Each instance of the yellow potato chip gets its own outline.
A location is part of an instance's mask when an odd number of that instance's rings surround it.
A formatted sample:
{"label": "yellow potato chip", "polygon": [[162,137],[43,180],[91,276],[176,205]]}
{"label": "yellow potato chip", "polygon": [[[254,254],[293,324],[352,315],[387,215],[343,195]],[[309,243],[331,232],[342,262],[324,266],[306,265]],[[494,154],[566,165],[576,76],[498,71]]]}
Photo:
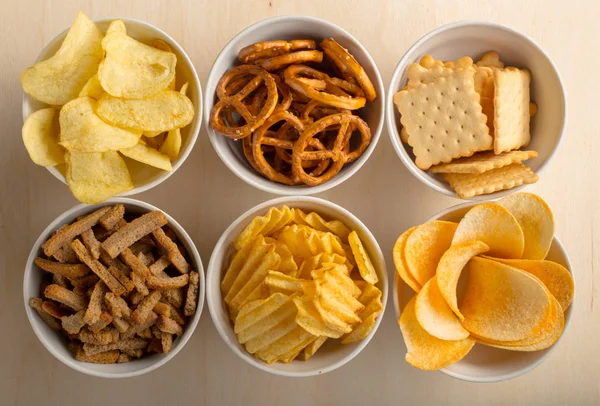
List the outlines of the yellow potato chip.
{"label": "yellow potato chip", "polygon": [[323,344],[327,341],[327,337],[321,336],[323,337],[319,337],[314,341],[308,345],[304,348],[303,356],[303,360],[306,361],[314,355]]}
{"label": "yellow potato chip", "polygon": [[294,257],[306,258],[311,257],[323,252],[331,254],[336,253],[336,254],[346,256],[345,251],[340,239],[332,233],[326,232],[321,232],[307,226],[293,224],[285,227],[279,233],[277,240],[288,246]]}
{"label": "yellow potato chip", "polygon": [[234,248],[239,249],[260,234],[266,237],[275,233],[292,221],[292,211],[286,206],[284,206],[280,209],[273,207],[270,208],[266,215],[254,217],[250,223],[246,227],[238,236],[233,243]]}
{"label": "yellow potato chip", "polygon": [[60,111],[59,117],[60,129],[60,144],[68,150],[80,152],[103,152],[136,146],[141,134],[118,128],[106,123],[101,118],[96,115],[95,111],[96,101],[89,97],[82,97],[71,101],[64,106]]}
{"label": "yellow potato chip", "polygon": [[[159,49],[163,51],[173,53],[173,51],[171,47],[166,41],[159,39],[154,39],[151,44],[151,46],[157,49]],[[176,85],[176,75],[174,75],[173,79],[170,83],[168,87],[169,88],[173,90],[175,89]],[[185,92],[182,93],[185,94]]]}
{"label": "yellow potato chip", "polygon": [[312,335],[296,324],[295,327],[285,335],[278,340],[267,347],[257,352],[255,356],[270,364],[277,361],[285,363],[291,362],[307,345],[314,341],[317,337]]}
{"label": "yellow potato chip", "polygon": [[111,197],[132,189],[134,185],[127,167],[123,160],[116,151],[92,153],[80,153],[73,151],[68,151],[65,155],[67,166],[66,179],[70,189],[74,196],[83,203],[94,204],[102,202]]}
{"label": "yellow potato chip", "polygon": [[127,157],[150,166],[167,171],[173,171],[170,160],[167,156],[162,154],[155,149],[151,148],[140,143],[139,143],[132,147],[119,149],[119,152]]}
{"label": "yellow potato chip", "polygon": [[295,321],[298,325],[311,334],[318,336],[333,338],[339,338],[344,334],[337,329],[333,329],[328,327],[323,318],[315,306],[313,297],[306,295],[301,296],[291,297],[296,306],[298,311]]}
{"label": "yellow potato chip", "polygon": [[475,343],[475,340],[471,337],[455,341],[441,340],[429,334],[422,328],[417,319],[415,313],[415,297],[413,297],[405,307],[399,320],[400,328],[402,332],[407,349],[407,353],[405,357],[406,362],[415,367],[425,370],[435,370],[440,369],[459,361],[467,355]]}
{"label": "yellow potato chip", "polygon": [[431,278],[423,287],[417,295],[415,302],[415,315],[421,327],[431,335],[442,340],[461,340],[469,337],[469,333],[460,323],[458,319],[444,299],[439,290],[436,278]]}
{"label": "yellow potato chip", "polygon": [[77,98],[79,93],[86,83],[96,72],[103,57],[103,53],[101,45],[102,35],[94,23],[80,11],[77,15],[59,50],[49,59],[39,62],[22,72],[20,79],[24,91],[35,99],[50,105],[63,105],[73,99]]}
{"label": "yellow potato chip", "polygon": [[308,281],[303,279],[299,279],[282,273],[277,271],[269,271],[264,281],[269,288],[271,294],[279,292],[290,296],[296,293],[303,293],[303,285],[306,283],[313,283],[312,281]]}
{"label": "yellow potato chip", "polygon": [[356,283],[361,281],[355,281],[350,278],[346,267],[335,264],[325,264],[320,268],[315,270],[310,274],[314,280],[332,277],[334,278],[339,288],[343,290],[344,294],[348,294],[357,299],[361,294],[361,290]]}
{"label": "yellow potato chip", "polygon": [[441,295],[450,308],[460,320],[465,320],[459,309],[457,301],[457,286],[463,269],[471,259],[477,255],[487,252],[489,248],[486,244],[480,241],[467,241],[452,246],[442,255],[437,266],[436,273],[437,286]]}
{"label": "yellow potato chip", "polygon": [[[159,151],[160,152],[166,155],[173,161],[177,159],[180,153],[182,142],[181,130],[177,128],[169,131],[164,141],[161,145]],[[180,91],[181,94],[185,95],[188,87],[187,81],[182,87]]]}
{"label": "yellow potato chip", "polygon": [[305,279],[310,279],[313,277],[311,275],[313,271],[327,264],[334,264],[341,265],[345,266],[349,276],[351,269],[351,265],[344,256],[335,253],[331,254],[323,252],[311,257],[308,257],[303,260],[298,270],[298,277]]}
{"label": "yellow potato chip", "polygon": [[521,258],[524,246],[524,239],[523,232],[516,219],[508,210],[496,203],[483,203],[475,206],[468,211],[458,225],[452,241],[452,245],[473,241],[481,241],[488,245],[489,249],[488,255],[501,258]]}
{"label": "yellow potato chip", "polygon": [[298,277],[298,267],[292,254],[288,247],[286,245],[275,240],[274,242],[276,245],[275,252],[280,256],[281,260],[279,265],[276,270],[286,275],[294,277]]}
{"label": "yellow potato chip", "polygon": [[318,214],[314,212],[308,213],[308,214],[297,208],[292,209],[294,217],[293,221],[297,224],[309,226],[319,231],[330,232],[341,238],[342,242],[347,242],[350,231],[341,221],[337,220],[327,221]]}
{"label": "yellow potato chip", "polygon": [[369,283],[373,285],[377,283],[379,279],[378,278],[377,273],[356,231],[353,231],[349,234],[348,239],[349,243],[359,271],[362,278]]}
{"label": "yellow potato chip", "polygon": [[102,97],[98,102],[97,113],[102,119],[111,124],[119,127],[131,129],[142,132],[153,131],[163,132],[187,126],[192,121],[194,114],[194,107],[189,98],[176,91],[167,89],[142,99],[124,99],[108,96]]}
{"label": "yellow potato chip", "polygon": [[78,97],[84,97],[88,96],[93,98],[96,100],[100,99],[106,93],[102,87],[98,78],[97,74],[94,74],[86,83],[81,90],[78,95]]}
{"label": "yellow potato chip", "polygon": [[462,325],[475,336],[488,340],[501,341],[518,341],[526,339],[534,334],[536,328],[542,324],[552,309],[552,296],[540,280],[528,273],[501,263],[478,257],[474,257],[469,263],[469,272],[467,286],[459,308],[464,317]]}
{"label": "yellow potato chip", "polygon": [[554,217],[550,208],[544,200],[534,194],[528,193],[517,193],[503,198],[497,203],[506,208],[516,219],[523,231],[524,237],[524,247],[522,258],[526,259],[541,260],[545,258],[551,246],[554,236]]}
{"label": "yellow potato chip", "polygon": [[177,59],[173,53],[163,51],[141,43],[121,32],[110,32],[102,41],[102,48],[105,54],[104,60],[100,64],[98,68],[98,76],[106,92],[115,97],[132,98],[142,98],[149,97],[167,88],[174,78]]}
{"label": "yellow potato chip", "polygon": [[127,30],[124,21],[120,19],[117,19],[112,21],[109,25],[105,34],[107,37],[111,34],[127,34]]}
{"label": "yellow potato chip", "polygon": [[397,273],[404,282],[416,292],[420,292],[421,286],[409,271],[404,252],[405,252],[406,241],[410,235],[417,227],[417,225],[404,232],[397,240],[394,246],[393,251],[393,258]]}
{"label": "yellow potato chip", "polygon": [[363,310],[358,314],[362,322],[355,327],[352,332],[342,337],[341,344],[347,344],[360,341],[367,337],[368,335],[375,326],[377,318],[383,310],[383,305],[381,301],[382,293],[377,287],[364,281],[357,281],[356,284],[361,291],[361,294],[357,300],[365,306]]}
{"label": "yellow potato chip", "polygon": [[437,265],[444,252],[450,247],[457,225],[456,223],[444,221],[432,221],[419,226],[409,235],[405,245],[404,254],[409,272],[421,287],[434,276],[436,271]]}
{"label": "yellow potato chip", "polygon": [[519,163],[528,159],[537,157],[538,153],[535,151],[511,151],[496,155],[493,151],[486,151],[474,154],[470,157],[462,158],[454,160],[449,163],[436,165],[428,169],[433,173],[482,173],[509,165],[513,163]]}
{"label": "yellow potato chip", "polygon": [[58,143],[60,130],[58,122],[58,115],[56,109],[52,108],[45,108],[32,113],[26,120],[22,128],[22,139],[32,161],[38,165],[45,166],[54,166],[65,162],[64,155],[65,151]]}

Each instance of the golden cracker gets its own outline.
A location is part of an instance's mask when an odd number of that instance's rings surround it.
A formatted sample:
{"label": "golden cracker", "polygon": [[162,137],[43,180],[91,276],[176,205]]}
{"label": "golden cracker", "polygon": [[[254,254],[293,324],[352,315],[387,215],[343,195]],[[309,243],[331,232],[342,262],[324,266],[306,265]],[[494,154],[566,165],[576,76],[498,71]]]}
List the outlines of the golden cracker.
{"label": "golden cracker", "polygon": [[495,129],[494,148],[494,152],[497,154],[519,148],[528,145],[530,141],[530,75],[528,71],[512,67],[509,67],[503,70],[498,69],[494,70],[494,125]]}
{"label": "golden cracker", "polygon": [[537,182],[539,176],[532,172],[531,169],[520,163],[513,163],[513,164],[492,170],[479,174],[462,174],[452,173],[444,174],[444,178],[446,179],[459,197],[463,198],[467,198],[479,195],[493,193],[497,191],[514,188],[523,184],[529,184]]}
{"label": "golden cracker", "polygon": [[505,64],[501,61],[498,53],[494,51],[490,51],[485,54],[482,57],[476,64],[477,66],[482,67],[487,67],[503,69]]}
{"label": "golden cracker", "polygon": [[433,173],[483,173],[494,169],[503,167],[515,163],[519,163],[528,159],[537,157],[538,153],[531,150],[529,151],[510,151],[497,155],[492,151],[488,151],[475,154],[470,157],[458,159],[446,164],[442,164],[431,167],[430,170]]}

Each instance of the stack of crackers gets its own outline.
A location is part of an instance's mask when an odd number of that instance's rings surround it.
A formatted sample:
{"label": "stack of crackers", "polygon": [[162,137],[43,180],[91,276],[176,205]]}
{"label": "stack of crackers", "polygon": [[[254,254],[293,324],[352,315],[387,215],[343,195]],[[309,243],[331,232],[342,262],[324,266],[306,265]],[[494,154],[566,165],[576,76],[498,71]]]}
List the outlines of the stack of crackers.
{"label": "stack of crackers", "polygon": [[505,66],[496,52],[488,52],[476,63],[469,57],[463,57],[455,61],[443,62],[427,54],[417,63],[409,65],[407,86],[395,95],[394,101],[401,115],[401,140],[412,147],[417,167],[435,173],[440,173],[460,197],[466,198],[536,182],[539,177],[521,162],[536,157],[537,151],[520,151],[530,143],[530,118],[537,110],[536,104],[530,102],[530,74],[528,70]]}

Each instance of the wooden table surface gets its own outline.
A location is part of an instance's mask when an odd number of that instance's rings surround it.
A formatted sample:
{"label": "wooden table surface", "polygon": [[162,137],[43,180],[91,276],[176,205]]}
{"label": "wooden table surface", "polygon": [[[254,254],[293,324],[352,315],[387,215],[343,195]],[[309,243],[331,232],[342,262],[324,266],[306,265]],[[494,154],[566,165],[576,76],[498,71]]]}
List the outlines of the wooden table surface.
{"label": "wooden table surface", "polygon": [[[600,219],[598,105],[599,73],[600,3],[594,0],[578,1],[391,0],[387,1],[277,0],[98,1],[52,0],[3,0],[0,15],[0,112],[2,128],[0,148],[0,404],[106,405],[111,404],[241,405],[412,404],[584,405],[600,403]],[[508,24],[532,37],[544,47],[561,72],[569,96],[569,122],[562,146],[538,183],[526,189],[542,196],[553,208],[557,222],[556,231],[570,254],[577,287],[573,321],[557,349],[545,363],[525,376],[507,382],[492,384],[465,383],[440,373],[419,371],[404,362],[405,349],[390,300],[381,327],[367,348],[349,364],[323,376],[299,379],[278,377],[253,368],[234,355],[221,340],[206,309],[190,342],[173,360],[155,372],[133,379],[111,380],[90,377],[69,369],[48,353],[35,336],[25,316],[22,295],[23,268],[32,244],[49,222],[77,203],[65,186],[30,161],[21,140],[21,90],[18,74],[33,62],[42,48],[58,33],[70,25],[79,8],[92,18],[123,16],[148,21],[169,33],[187,50],[204,84],[213,61],[226,42],[243,28],[262,19],[281,14],[307,14],[330,20],[349,31],[363,43],[377,63],[386,86],[400,57],[418,38],[440,25],[463,19],[482,19]],[[213,151],[203,127],[193,152],[175,175],[151,191],[135,196],[169,212],[185,227],[197,245],[206,266],[214,244],[227,226],[245,210],[272,197],[245,184],[226,168]],[[387,264],[392,264],[391,249],[396,237],[407,228],[460,201],[434,192],[409,174],[396,155],[385,130],[376,149],[367,164],[347,182],[319,196],[340,204],[357,215],[374,233],[386,255]]]}

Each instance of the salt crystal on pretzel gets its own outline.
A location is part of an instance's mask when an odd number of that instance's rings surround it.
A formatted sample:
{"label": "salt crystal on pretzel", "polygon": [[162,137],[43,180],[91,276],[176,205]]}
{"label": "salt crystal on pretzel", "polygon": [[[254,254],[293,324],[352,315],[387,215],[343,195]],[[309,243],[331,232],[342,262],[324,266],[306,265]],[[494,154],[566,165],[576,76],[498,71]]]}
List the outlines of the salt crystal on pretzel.
{"label": "salt crystal on pretzel", "polygon": [[44,301],[42,304],[42,310],[44,311],[53,317],[59,319],[63,318],[62,317],[70,315],[71,313],[54,302],[50,301]]}
{"label": "salt crystal on pretzel", "polygon": [[85,231],[91,228],[98,223],[99,219],[103,216],[110,210],[110,206],[105,206],[77,221],[59,230],[48,240],[41,246],[46,256],[50,257],[59,249],[69,241],[73,239]]}
{"label": "salt crystal on pretzel", "polygon": [[62,317],[61,322],[62,328],[68,333],[74,335],[79,334],[80,330],[85,326],[84,317],[85,311],[81,310],[74,314],[69,316]]}
{"label": "salt crystal on pretzel", "polygon": [[156,276],[160,276],[161,274],[170,264],[168,257],[163,255],[157,260],[152,264],[149,266],[149,270],[152,275]]}
{"label": "salt crystal on pretzel", "polygon": [[107,312],[103,311],[100,315],[99,319],[94,323],[90,325],[89,326],[90,331],[94,333],[100,332],[112,322],[112,316]]}
{"label": "salt crystal on pretzel", "polygon": [[126,301],[121,297],[115,295],[111,292],[107,292],[104,297],[104,301],[108,310],[113,317],[128,317],[131,315],[131,311]]}
{"label": "salt crystal on pretzel", "polygon": [[102,247],[113,259],[134,243],[146,235],[157,229],[167,224],[167,219],[163,213],[159,211],[153,211],[145,214],[128,223],[106,239],[102,244]]}
{"label": "salt crystal on pretzel", "polygon": [[137,307],[132,313],[131,317],[133,321],[139,325],[143,324],[148,317],[155,305],[157,304],[161,297],[161,291],[153,291],[142,300]]}
{"label": "salt crystal on pretzel", "polygon": [[157,317],[156,326],[163,332],[171,334],[181,335],[183,331],[182,327],[174,320],[170,318],[165,317],[161,315]]}
{"label": "salt crystal on pretzel", "polygon": [[119,224],[119,220],[123,219],[123,216],[125,212],[124,204],[117,204],[112,206],[108,212],[103,216],[99,220],[99,224],[106,230],[111,230]]}
{"label": "salt crystal on pretzel", "polygon": [[42,305],[43,307],[43,300],[40,298],[30,298],[29,302],[29,306],[35,310],[42,319],[51,329],[56,330],[60,330],[60,325],[58,321],[53,317],[49,314],[43,310]]}
{"label": "salt crystal on pretzel", "polygon": [[190,277],[188,274],[184,274],[177,277],[157,277],[152,275],[148,277],[146,282],[149,289],[163,290],[174,289],[186,286]]}
{"label": "salt crystal on pretzel", "polygon": [[80,277],[85,275],[89,273],[90,269],[86,265],[82,264],[65,264],[37,257],[34,262],[38,267],[47,272],[50,272],[54,274],[58,274],[67,277],[68,279],[72,279]]}
{"label": "salt crystal on pretzel", "polygon": [[77,311],[87,309],[87,300],[83,297],[67,289],[55,284],[50,284],[44,291],[44,296],[52,300],[56,301],[65,305]]}
{"label": "salt crystal on pretzel", "polygon": [[98,259],[100,255],[100,242],[96,238],[92,229],[88,229],[81,234],[82,241],[91,254],[94,259]]}
{"label": "salt crystal on pretzel", "polygon": [[125,339],[130,338],[134,336],[139,332],[154,325],[158,317],[157,314],[151,311],[146,320],[141,324],[132,324],[129,330],[122,334],[120,338]]}
{"label": "salt crystal on pretzel", "polygon": [[70,244],[80,261],[86,264],[107,286],[112,292],[118,295],[125,293],[125,289],[112,274],[109,273],[104,265],[97,260],[93,258],[84,245],[77,239]]}
{"label": "salt crystal on pretzel", "polygon": [[109,351],[116,350],[122,351],[127,350],[134,350],[143,349],[147,347],[148,341],[144,339],[134,337],[129,339],[121,340],[114,343],[106,344],[102,345],[87,343],[83,345],[84,352],[88,355],[93,355]]}
{"label": "salt crystal on pretzel", "polygon": [[169,238],[160,227],[152,232],[152,235],[157,244],[165,250],[167,251],[167,255],[170,261],[176,269],[182,273],[188,273],[190,269],[190,266],[184,258],[176,244]]}
{"label": "salt crystal on pretzel", "polygon": [[194,314],[196,310],[198,298],[199,282],[199,276],[198,272],[192,271],[190,274],[189,282],[184,310],[184,316],[190,316]]}
{"label": "salt crystal on pretzel", "polygon": [[84,316],[84,322],[89,325],[96,323],[99,319],[102,312],[103,299],[107,291],[106,285],[101,281],[99,281],[94,288]]}

